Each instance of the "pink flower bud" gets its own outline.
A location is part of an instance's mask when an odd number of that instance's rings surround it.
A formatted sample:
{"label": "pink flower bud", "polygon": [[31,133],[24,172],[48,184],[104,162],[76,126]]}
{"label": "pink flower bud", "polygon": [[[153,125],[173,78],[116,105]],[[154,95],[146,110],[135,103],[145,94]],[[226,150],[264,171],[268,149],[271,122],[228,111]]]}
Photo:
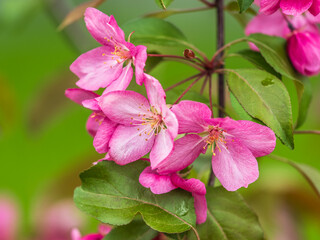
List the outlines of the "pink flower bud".
{"label": "pink flower bud", "polygon": [[298,72],[304,75],[310,76],[318,74],[320,71],[320,35],[315,33],[309,32],[294,32],[292,36],[288,38],[287,51],[292,63]]}

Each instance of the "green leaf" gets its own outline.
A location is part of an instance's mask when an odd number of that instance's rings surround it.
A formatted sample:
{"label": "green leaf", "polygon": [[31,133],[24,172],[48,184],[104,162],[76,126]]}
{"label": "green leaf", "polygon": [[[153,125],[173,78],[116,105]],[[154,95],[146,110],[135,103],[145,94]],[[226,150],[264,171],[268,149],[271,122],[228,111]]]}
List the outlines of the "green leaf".
{"label": "green leaf", "polygon": [[[201,240],[260,240],[264,239],[263,231],[259,223],[258,218],[251,208],[246,203],[240,194],[236,192],[229,192],[222,187],[212,188],[214,187],[208,187],[206,197],[208,206],[207,217],[207,221],[203,224],[196,226]],[[190,231],[190,240],[196,239]]]}
{"label": "green leaf", "polygon": [[285,76],[291,79],[299,79],[300,77],[295,71],[287,55],[286,50],[286,40],[283,38],[261,34],[253,34],[248,37],[248,41],[254,43],[259,49],[262,55],[265,59],[276,71]]}
{"label": "green leaf", "polygon": [[238,56],[243,58],[247,60],[253,64],[258,68],[266,71],[274,75],[278,78],[281,79],[281,74],[280,74],[277,72],[269,65],[261,54],[262,53],[254,51],[252,50],[247,49],[234,53],[230,54],[230,56]]}
{"label": "green leaf", "polygon": [[261,121],[250,116],[244,109],[233,94],[230,91],[230,101],[233,108],[238,116],[239,116],[241,120],[246,120],[255,122],[260,124],[264,124]]}
{"label": "green leaf", "polygon": [[296,87],[297,92],[299,100],[299,114],[298,119],[296,124],[296,128],[302,125],[306,118],[308,108],[311,101],[311,89],[309,81],[305,78],[297,73],[294,69],[287,55],[286,48],[286,40],[282,38],[278,37],[270,36],[262,34],[253,34],[249,36],[249,41],[254,43],[259,49],[261,53],[267,62],[278,72],[288,78],[293,80]]}
{"label": "green leaf", "polygon": [[237,0],[238,2],[239,7],[240,9],[240,13],[242,13],[248,9],[252,4],[254,1],[255,0]]}
{"label": "green leaf", "polygon": [[153,18],[143,18],[141,19],[134,20],[125,24],[122,28],[125,32],[127,36],[132,32],[134,32],[131,38],[131,42],[135,44],[143,44],[148,46],[149,44],[165,46],[169,46],[173,47],[178,46],[188,47],[190,45],[186,42],[186,38],[182,32],[175,26],[171,23],[161,19]]}
{"label": "green leaf", "polygon": [[250,20],[250,17],[247,15],[250,14],[254,16],[257,14],[252,8],[249,8],[245,13],[241,14],[238,12],[240,12],[240,8],[237,2],[229,2],[225,7],[224,9],[238,21],[243,28],[245,28]]}
{"label": "green leaf", "polygon": [[161,8],[165,9],[174,1],[172,0],[155,0],[155,1],[159,7],[163,7]]}
{"label": "green leaf", "polygon": [[300,94],[299,92],[299,88],[301,88],[302,87],[298,84],[295,85],[297,89],[299,101],[299,109],[297,121],[295,125],[295,129],[300,128],[298,127],[302,126],[306,119],[309,108],[312,98],[312,87],[310,82],[308,78],[306,78],[302,80],[303,84],[304,84],[302,90],[300,89]]}
{"label": "green leaf", "polygon": [[136,220],[131,222],[131,223],[127,225],[114,228],[109,234],[105,236],[103,240],[118,240],[122,239],[129,240],[151,240],[157,236],[158,232],[152,229],[148,226],[141,220]]}
{"label": "green leaf", "polygon": [[[145,67],[145,71],[148,73],[152,70],[160,63],[163,61],[163,57],[148,57],[146,63]],[[159,52],[153,51],[148,52],[151,54],[160,54]]]}
{"label": "green leaf", "polygon": [[292,149],[294,148],[292,116],[290,97],[284,84],[277,78],[273,75],[264,71],[256,69],[239,69],[235,70],[225,69],[228,74],[227,82],[230,90],[248,114],[255,118],[260,120],[273,130],[275,133],[285,145]]}
{"label": "green leaf", "polygon": [[285,163],[289,164],[301,173],[309,183],[319,197],[320,197],[320,172],[316,169],[308,165],[300,163],[297,163],[288,159],[279,156],[273,155],[269,155],[270,158],[281,161]]}
{"label": "green leaf", "polygon": [[160,232],[175,233],[183,232],[194,228],[196,219],[194,208],[194,200],[190,193],[177,189],[167,194],[155,195],[148,189],[139,184],[139,175],[149,164],[144,161],[138,161],[124,166],[120,166],[113,162],[109,161],[104,161],[90,168],[90,169],[80,174],[82,186],[75,189],[74,200],[79,209],[105,223],[113,225],[124,225],[130,223],[137,214],[141,214],[146,224],[152,228]]}

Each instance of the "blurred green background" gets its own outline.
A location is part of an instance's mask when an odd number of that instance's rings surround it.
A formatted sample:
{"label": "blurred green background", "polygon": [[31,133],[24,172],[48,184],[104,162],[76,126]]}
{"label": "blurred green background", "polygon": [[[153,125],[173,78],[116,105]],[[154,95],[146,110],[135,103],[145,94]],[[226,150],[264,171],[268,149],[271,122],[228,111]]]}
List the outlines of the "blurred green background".
{"label": "blurred green background", "polygon": [[[102,156],[97,154],[92,145],[92,139],[85,129],[85,123],[91,111],[80,107],[64,97],[65,88],[75,87],[74,83],[77,79],[69,70],[69,65],[82,53],[98,46],[86,30],[82,19],[66,28],[63,32],[57,31],[57,27],[69,10],[85,1],[77,0],[0,0],[0,157],[1,161],[0,172],[0,194],[10,195],[20,208],[19,239],[32,239],[36,236],[42,220],[51,207],[63,199],[71,199],[74,187],[80,184],[78,174]],[[319,200],[299,173],[289,165],[266,158],[260,160],[260,179],[241,191],[258,213],[268,239],[320,239],[320,207]],[[215,10],[199,12],[172,16],[167,19],[180,28],[191,42],[210,56],[215,52]],[[320,170],[320,137],[316,135],[296,135],[295,140],[296,149],[292,151],[278,143],[275,153],[298,162],[303,162]],[[98,8],[107,14],[114,15],[119,25],[150,12],[160,10],[153,0],[108,0]],[[150,72],[167,87],[189,76],[195,71],[181,63],[163,62]],[[320,129],[320,78],[316,77],[311,79],[314,95],[307,120],[302,129]],[[228,42],[244,35],[242,26],[231,16],[226,13],[226,41]],[[170,8],[184,9],[202,6],[198,0],[175,0]],[[226,63],[229,68],[251,67],[250,64],[239,58],[233,58]],[[296,116],[297,103],[293,86],[290,82],[286,82],[292,97],[294,112]],[[84,231],[94,231],[97,223],[82,224]],[[244,44],[230,49],[234,51],[248,47]],[[229,105],[227,111],[233,112]],[[200,88],[201,84],[194,89]]]}

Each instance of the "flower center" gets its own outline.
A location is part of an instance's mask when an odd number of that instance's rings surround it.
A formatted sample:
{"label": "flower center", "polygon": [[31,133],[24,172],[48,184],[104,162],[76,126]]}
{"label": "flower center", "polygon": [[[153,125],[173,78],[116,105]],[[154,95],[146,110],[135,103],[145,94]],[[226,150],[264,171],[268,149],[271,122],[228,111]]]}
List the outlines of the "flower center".
{"label": "flower center", "polygon": [[215,147],[219,147],[218,148],[221,153],[221,150],[218,143],[222,143],[224,144],[226,143],[225,138],[225,132],[222,128],[215,126],[208,126],[208,133],[209,133],[205,139],[206,144],[204,147],[204,149],[210,145],[213,155],[215,155],[214,151]]}
{"label": "flower center", "polygon": [[163,120],[164,120],[161,113],[158,112],[157,109],[152,106],[151,106],[150,110],[149,110],[151,114],[147,117],[143,117],[142,120],[143,120],[142,125],[150,125],[151,128],[150,131],[146,134],[150,135],[150,134],[153,130],[155,135],[156,135],[160,133],[161,129],[166,129],[167,127],[164,122]]}
{"label": "flower center", "polygon": [[115,45],[115,49],[113,53],[112,51],[111,54],[119,57],[121,59],[117,59],[118,63],[120,63],[122,59],[122,62],[128,59],[132,57],[131,56],[130,51],[129,51],[125,49],[124,49],[120,46]]}

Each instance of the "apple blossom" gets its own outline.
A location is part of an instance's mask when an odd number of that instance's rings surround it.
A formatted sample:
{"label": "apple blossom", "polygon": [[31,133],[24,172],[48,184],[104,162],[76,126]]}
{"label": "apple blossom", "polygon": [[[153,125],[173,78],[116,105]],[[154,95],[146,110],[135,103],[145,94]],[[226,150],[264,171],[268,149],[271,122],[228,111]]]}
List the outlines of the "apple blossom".
{"label": "apple blossom", "polygon": [[274,13],[280,8],[284,14],[291,15],[298,15],[303,13],[309,10],[309,12],[313,14],[315,16],[319,14],[320,12],[320,0],[260,0],[260,12],[269,15]]}
{"label": "apple blossom", "polygon": [[301,32],[295,31],[290,38],[289,36],[287,47],[287,51],[292,63],[297,70],[299,72],[304,75],[310,76],[318,74],[320,71],[320,35],[310,32]]}
{"label": "apple blossom", "polygon": [[119,124],[112,136],[109,143],[110,149],[109,153],[116,163],[123,165],[137,160],[146,154],[151,150],[150,156],[151,166],[154,168],[164,159],[168,156],[172,149],[174,139],[177,135],[178,127],[178,123],[176,118],[172,111],[166,105],[165,98],[165,94],[161,85],[157,80],[149,75],[145,74],[145,85],[147,92],[148,100],[140,94],[132,91],[118,91],[110,92],[101,96],[99,103],[102,110],[113,122]]}
{"label": "apple blossom", "polygon": [[256,158],[270,154],[274,150],[276,143],[276,137],[272,130],[267,127],[261,125],[253,122],[244,120],[236,121],[229,118],[211,118],[211,111],[205,104],[191,101],[183,101],[172,107],[172,111],[175,113],[179,123],[179,134],[191,133],[175,141],[174,149],[168,157],[157,166],[158,173],[163,174],[179,171],[190,165],[201,153],[205,153],[208,147],[212,152],[212,168],[214,173],[224,187],[230,191],[234,191],[241,187],[246,187],[257,179],[259,174]]}
{"label": "apple blossom", "polygon": [[[87,8],[85,14],[85,21],[88,30],[96,41],[103,45],[84,54],[77,58],[70,67],[70,70],[77,75],[80,79],[76,84],[81,88],[94,91],[106,87],[115,90],[122,90],[126,89],[132,79],[133,71],[130,63],[134,63],[135,68],[136,81],[140,86],[143,82],[144,75],[143,73],[145,64],[147,57],[146,47],[141,45],[135,47],[132,43],[125,41],[125,36],[123,32],[112,15],[110,17],[94,8]],[[126,62],[126,67],[123,67]]]}
{"label": "apple blossom", "polygon": [[109,225],[101,224],[99,227],[99,233],[90,234],[82,237],[80,231],[76,228],[72,229],[71,234],[71,240],[102,240],[112,229]]}
{"label": "apple blossom", "polygon": [[64,92],[66,96],[73,101],[93,111],[94,112],[90,115],[86,125],[87,131],[94,137],[93,144],[97,152],[102,153],[109,151],[109,141],[113,133],[117,126],[117,124],[111,121],[103,112],[98,104],[99,95],[93,92],[81,89],[68,89]]}

